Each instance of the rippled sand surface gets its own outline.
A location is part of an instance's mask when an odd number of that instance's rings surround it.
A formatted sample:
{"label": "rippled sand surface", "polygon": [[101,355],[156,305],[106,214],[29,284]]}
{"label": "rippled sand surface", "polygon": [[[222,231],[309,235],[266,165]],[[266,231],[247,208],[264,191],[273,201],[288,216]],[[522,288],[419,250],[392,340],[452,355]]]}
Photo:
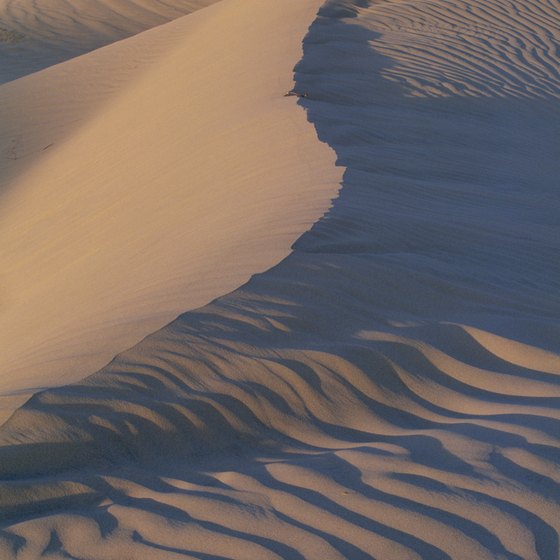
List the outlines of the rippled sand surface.
{"label": "rippled sand surface", "polygon": [[[295,75],[294,97],[321,141],[331,147],[344,174],[341,189],[331,208],[296,240],[291,253],[272,268],[199,309],[188,311],[82,381],[37,393],[0,428],[0,550],[9,558],[93,558],[294,559],[557,560],[559,554],[560,312],[558,123],[560,10],[555,2],[500,0],[365,1],[333,0],[315,5]],[[334,178],[334,165],[325,152],[325,160],[308,171]],[[216,14],[235,3],[225,0],[214,7]]]}

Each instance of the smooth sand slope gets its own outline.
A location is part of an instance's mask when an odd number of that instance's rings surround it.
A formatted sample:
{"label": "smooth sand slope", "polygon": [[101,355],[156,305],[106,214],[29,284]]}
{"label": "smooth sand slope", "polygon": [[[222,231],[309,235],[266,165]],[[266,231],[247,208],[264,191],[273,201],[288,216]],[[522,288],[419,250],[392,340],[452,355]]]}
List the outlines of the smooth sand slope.
{"label": "smooth sand slope", "polygon": [[50,0],[38,2],[34,0],[0,0],[0,83],[11,80],[148,29],[212,4],[218,0],[174,0],[170,2],[159,0]]}
{"label": "smooth sand slope", "polygon": [[[340,174],[334,167],[334,153],[317,139],[315,131],[294,99],[283,96],[293,85],[293,68],[301,54],[301,42],[318,6],[294,2],[279,7],[226,2],[93,53],[0,87],[3,123],[4,171],[0,213],[0,259],[2,263],[2,339],[0,392],[6,395],[75,381],[105,365],[116,354],[176,317],[181,311],[198,307],[242,284],[253,273],[267,269],[285,256],[294,240],[324,212],[338,189]],[[267,40],[271,27],[283,34],[275,41]]]}
{"label": "smooth sand slope", "polygon": [[1,550],[7,558],[149,559],[292,559],[557,560],[559,555],[560,485],[560,357],[558,133],[560,11],[556,3],[528,0],[377,2],[332,0],[324,4],[304,43],[304,55],[296,70],[296,88],[309,94],[300,101],[320,135],[335,151],[345,170],[343,187],[331,210],[297,241],[294,252],[274,268],[200,310],[188,312],[82,382],[34,395],[0,430]]}

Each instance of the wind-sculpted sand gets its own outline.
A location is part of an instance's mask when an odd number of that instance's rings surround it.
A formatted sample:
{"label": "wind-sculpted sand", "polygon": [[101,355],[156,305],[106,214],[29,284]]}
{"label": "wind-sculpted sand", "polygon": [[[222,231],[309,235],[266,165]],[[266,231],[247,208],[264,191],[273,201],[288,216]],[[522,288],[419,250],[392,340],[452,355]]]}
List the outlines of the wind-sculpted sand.
{"label": "wind-sculpted sand", "polygon": [[[113,356],[177,317],[184,310],[196,308],[240,286],[254,273],[264,271],[287,255],[294,240],[325,212],[338,189],[341,173],[334,165],[335,154],[318,140],[296,98],[283,96],[293,85],[293,67],[301,55],[301,40],[319,7],[295,1],[281,5],[223,3],[87,55],[2,86],[0,93],[4,127],[3,191],[0,212],[0,258],[2,262],[2,339],[0,392],[11,398],[3,406],[10,409],[15,395],[81,379],[109,362]],[[277,41],[267,42],[272,26],[283,34]]]}
{"label": "wind-sculpted sand", "polygon": [[28,0],[0,0],[0,83],[9,81],[135,34],[210,5],[219,0],[175,0],[168,2],[161,0],[51,0],[44,1]]}
{"label": "wind-sculpted sand", "polygon": [[323,4],[305,39],[294,89],[320,139],[334,149],[344,171],[342,188],[330,211],[294,244],[294,251],[276,266],[201,309],[187,312],[81,382],[37,394],[0,429],[1,550],[7,558],[91,558],[296,559],[555,560],[559,557],[560,493],[560,288],[557,137],[560,85],[557,59],[560,8],[553,2],[487,1],[378,2],[333,0]]}

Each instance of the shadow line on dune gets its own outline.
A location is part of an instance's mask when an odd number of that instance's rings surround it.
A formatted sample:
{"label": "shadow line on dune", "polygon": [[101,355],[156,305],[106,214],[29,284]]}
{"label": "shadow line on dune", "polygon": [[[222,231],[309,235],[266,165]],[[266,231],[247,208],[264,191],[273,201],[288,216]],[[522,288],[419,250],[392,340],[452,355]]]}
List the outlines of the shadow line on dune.
{"label": "shadow line on dune", "polygon": [[[191,522],[190,513],[151,498],[130,499],[100,479],[101,475],[137,468],[155,476],[125,475],[152,491],[170,492],[169,483],[159,480],[172,472],[206,487],[228,489],[206,473],[238,469],[272,491],[280,491],[361,529],[408,547],[425,559],[452,558],[442,546],[342,506],[330,494],[275,479],[257,459],[267,456],[273,462],[303,462],[306,468],[370,500],[450,525],[493,554],[516,560],[522,557],[480,522],[445,510],[384,491],[362,481],[359,469],[337,458],[343,477],[308,462],[307,455],[321,453],[321,444],[312,439],[319,433],[335,448],[374,444],[398,447],[414,474],[390,470],[392,479],[438,495],[454,491],[456,497],[489,505],[529,529],[540,559],[554,560],[560,547],[555,527],[524,504],[491,495],[486,486],[522,486],[532,504],[559,494],[552,477],[534,475],[499,453],[508,447],[558,464],[558,449],[551,442],[557,439],[556,398],[503,395],[468,385],[445,373],[411,345],[366,341],[359,333],[376,329],[429,341],[443,352],[491,372],[532,379],[558,391],[558,376],[519,366],[495,355],[460,329],[462,324],[529,343],[533,326],[553,330],[557,306],[552,275],[542,276],[552,260],[554,243],[543,244],[537,216],[548,217],[549,185],[537,172],[534,189],[535,205],[518,210],[528,178],[512,183],[517,167],[492,153],[502,144],[514,154],[507,138],[518,115],[522,129],[532,117],[542,124],[547,111],[530,99],[475,97],[410,99],[400,86],[379,77],[395,62],[372,49],[380,35],[351,23],[370,2],[327,2],[304,43],[304,58],[296,69],[296,89],[309,95],[299,101],[322,139],[337,152],[339,165],[346,166],[343,187],[328,214],[294,244],[294,253],[273,269],[199,311],[188,312],[81,383],[35,395],[3,429],[3,484],[77,479],[94,490],[94,494],[176,522]],[[356,558],[374,558],[376,553],[272,508],[278,519],[320,537],[340,553]],[[49,510],[80,510],[78,498],[63,496],[48,505],[20,504],[8,512],[2,524],[43,516]],[[416,378],[449,389],[449,402],[442,406],[416,393],[399,375],[394,363],[408,364]],[[301,552],[278,541],[224,528],[219,523],[206,525],[215,532],[249,540],[287,558],[303,558]],[[220,557],[155,543],[137,531],[136,541],[158,550],[208,558]],[[486,413],[461,409],[462,402],[514,406],[511,412]],[[433,146],[439,137],[443,154],[418,149],[422,133]],[[461,449],[450,450],[441,434],[461,437]],[[470,447],[489,453],[476,465],[471,464]],[[363,450],[374,458],[393,459],[389,450]],[[350,45],[353,58],[338,68],[336,62]],[[53,434],[42,428],[52,417],[58,420]],[[472,129],[488,125],[489,139]],[[539,348],[557,350],[549,337]],[[516,221],[524,211],[529,220],[521,226]],[[70,439],[66,444],[56,440],[61,432]],[[528,405],[542,412],[518,412]],[[99,466],[99,476],[87,470]],[[468,478],[472,489],[460,486]]]}

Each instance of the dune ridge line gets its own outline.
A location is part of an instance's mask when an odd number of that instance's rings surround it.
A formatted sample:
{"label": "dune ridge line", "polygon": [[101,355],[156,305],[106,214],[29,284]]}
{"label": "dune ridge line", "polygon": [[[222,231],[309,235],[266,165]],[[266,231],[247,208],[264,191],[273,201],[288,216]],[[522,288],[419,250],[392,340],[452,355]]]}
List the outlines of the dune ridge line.
{"label": "dune ridge line", "polygon": [[176,319],[85,380],[34,395],[0,430],[0,496],[3,515],[0,545],[7,555],[115,558],[274,559],[555,560],[559,557],[560,483],[560,332],[558,207],[556,146],[560,9],[554,2],[437,0],[413,2],[330,0],[322,4],[304,41],[303,56],[296,69],[293,101],[303,106],[320,139],[333,148],[344,174],[340,192],[328,212],[300,237],[288,257],[232,292]]}

